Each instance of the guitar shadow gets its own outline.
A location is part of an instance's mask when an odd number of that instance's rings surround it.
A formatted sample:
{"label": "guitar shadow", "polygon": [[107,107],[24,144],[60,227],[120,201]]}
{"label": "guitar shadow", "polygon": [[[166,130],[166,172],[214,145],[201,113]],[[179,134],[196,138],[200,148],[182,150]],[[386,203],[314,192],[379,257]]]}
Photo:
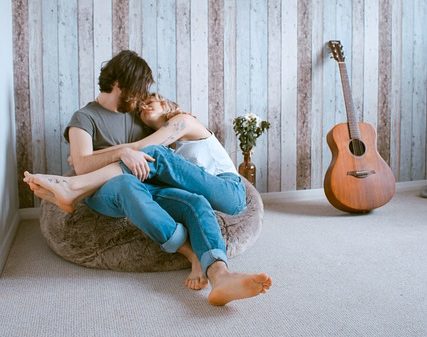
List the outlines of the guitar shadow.
{"label": "guitar shadow", "polygon": [[271,212],[293,215],[307,216],[312,217],[349,217],[369,215],[371,213],[349,213],[341,211],[335,208],[325,200],[309,200],[305,201],[280,201],[276,202],[272,201],[264,204],[265,211],[273,211]]}

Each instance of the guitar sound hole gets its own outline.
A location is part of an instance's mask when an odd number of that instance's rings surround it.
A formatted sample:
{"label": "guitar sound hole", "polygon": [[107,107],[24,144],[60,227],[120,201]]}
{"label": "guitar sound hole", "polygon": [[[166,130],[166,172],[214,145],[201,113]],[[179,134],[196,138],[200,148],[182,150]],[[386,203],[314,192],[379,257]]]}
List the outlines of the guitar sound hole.
{"label": "guitar sound hole", "polygon": [[365,152],[366,148],[363,142],[358,139],[352,139],[349,144],[349,148],[351,153],[356,156],[362,156]]}

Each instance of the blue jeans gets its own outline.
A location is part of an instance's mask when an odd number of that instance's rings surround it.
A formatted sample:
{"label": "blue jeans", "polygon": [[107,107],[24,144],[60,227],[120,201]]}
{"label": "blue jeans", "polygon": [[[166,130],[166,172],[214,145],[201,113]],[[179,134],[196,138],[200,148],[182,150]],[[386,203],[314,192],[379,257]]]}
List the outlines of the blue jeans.
{"label": "blue jeans", "polygon": [[[146,182],[161,185],[166,185],[184,190],[204,196],[209,202],[213,209],[227,214],[234,215],[240,213],[246,206],[246,188],[240,176],[232,173],[223,173],[216,176],[208,173],[202,168],[186,160],[180,155],[176,154],[170,149],[164,146],[156,145],[146,147],[140,150],[154,158],[156,162],[149,162],[150,173]],[[125,165],[121,163],[123,171],[132,174]]]}
{"label": "blue jeans", "polygon": [[[208,174],[202,169],[195,165],[188,162],[164,146],[149,146],[143,151],[157,159],[154,163],[150,163],[150,172],[149,179],[145,182],[141,182],[134,176],[126,173],[112,179],[106,183],[93,195],[86,199],[87,206],[102,214],[113,217],[126,217],[158,244],[165,252],[176,252],[184,243],[187,237],[187,231],[193,250],[199,259],[204,273],[213,262],[221,260],[227,263],[226,251],[220,228],[210,203],[212,202],[224,212],[228,210],[232,215],[245,207],[245,193],[243,184],[239,176],[227,174],[223,177],[216,177]],[[243,191],[236,202],[224,202],[224,194],[217,193],[217,187],[211,184],[220,182],[234,191]],[[206,192],[206,196],[201,195]]]}

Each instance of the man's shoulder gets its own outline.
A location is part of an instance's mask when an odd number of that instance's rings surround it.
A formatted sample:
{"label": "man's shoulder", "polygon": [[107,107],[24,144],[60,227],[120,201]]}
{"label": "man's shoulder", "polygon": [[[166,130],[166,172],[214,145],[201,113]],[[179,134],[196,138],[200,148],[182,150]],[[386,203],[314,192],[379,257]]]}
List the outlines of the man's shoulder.
{"label": "man's shoulder", "polygon": [[93,137],[94,136],[96,115],[100,112],[95,111],[97,110],[92,101],[85,106],[75,111],[70,120],[64,131],[64,136],[67,141],[69,141],[69,129],[75,127],[81,129],[85,131]]}
{"label": "man's shoulder", "polygon": [[96,102],[90,102],[84,106],[80,108],[76,111],[75,110],[74,115],[79,115],[92,116],[97,115],[99,114],[99,110],[96,104],[93,104]]}
{"label": "man's shoulder", "polygon": [[73,113],[70,123],[73,123],[77,121],[85,121],[85,123],[91,123],[95,125],[111,120],[111,113],[103,108],[95,102],[90,102]]}

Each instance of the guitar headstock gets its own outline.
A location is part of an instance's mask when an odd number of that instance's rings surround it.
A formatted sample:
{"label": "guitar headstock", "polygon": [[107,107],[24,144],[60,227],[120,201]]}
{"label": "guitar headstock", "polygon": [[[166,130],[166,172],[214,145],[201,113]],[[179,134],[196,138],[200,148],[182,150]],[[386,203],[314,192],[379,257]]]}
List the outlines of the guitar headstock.
{"label": "guitar headstock", "polygon": [[332,40],[328,42],[328,45],[330,49],[331,54],[331,58],[335,59],[338,62],[344,62],[345,60],[343,49],[343,46],[342,46],[340,41],[336,40]]}

